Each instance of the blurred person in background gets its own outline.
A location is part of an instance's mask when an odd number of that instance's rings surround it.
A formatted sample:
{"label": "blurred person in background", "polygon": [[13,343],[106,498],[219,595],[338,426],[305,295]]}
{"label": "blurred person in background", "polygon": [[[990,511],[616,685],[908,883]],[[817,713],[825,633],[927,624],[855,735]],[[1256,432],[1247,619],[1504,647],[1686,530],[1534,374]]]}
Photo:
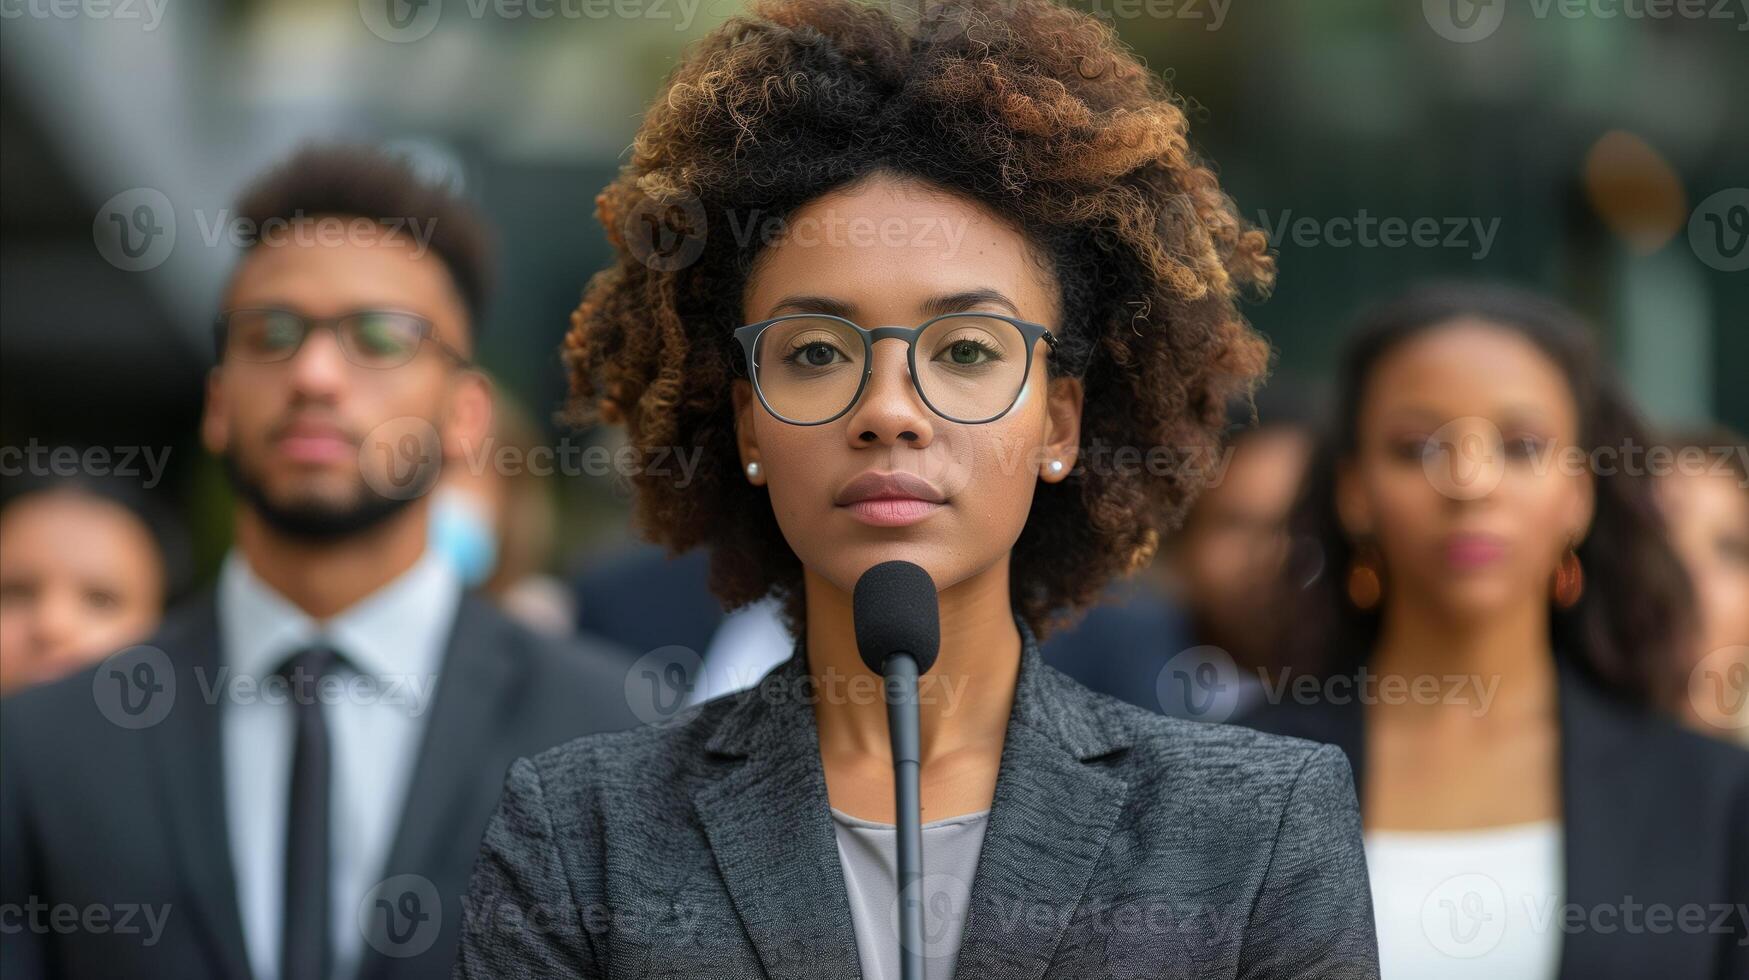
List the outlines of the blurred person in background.
{"label": "blurred person in background", "polygon": [[1228,406],[1226,437],[1220,455],[1180,529],[1164,538],[1160,552],[1147,570],[1118,584],[1106,602],[1093,608],[1078,624],[1045,642],[1045,660],[1092,688],[1150,709],[1197,720],[1223,721],[1248,708],[1259,693],[1251,667],[1265,662],[1279,596],[1275,587],[1288,551],[1287,522],[1314,440],[1314,404],[1309,391],[1292,378],[1275,377],[1253,397],[1234,399]]}
{"label": "blurred person in background", "polygon": [[451,561],[464,584],[491,598],[504,612],[533,630],[554,635],[569,635],[575,615],[569,590],[561,581],[547,573],[557,523],[551,472],[541,472],[544,446],[540,432],[524,409],[500,389],[496,392],[491,434],[483,445],[464,448],[458,464],[446,467],[432,495],[431,546]]}
{"label": "blurred person in background", "polygon": [[171,517],[139,488],[115,478],[80,477],[28,482],[7,492],[0,507],[0,697],[67,675],[149,635],[157,627],[168,599],[178,593],[188,562],[186,542]]}
{"label": "blurred person in background", "polygon": [[1749,470],[1744,461],[1745,438],[1721,427],[1703,431],[1676,434],[1663,444],[1672,456],[1672,468],[1664,474],[1660,487],[1672,540],[1694,583],[1700,616],[1700,631],[1687,663],[1691,671],[1689,685],[1678,702],[1680,712],[1701,731],[1749,743]]}
{"label": "blurred person in background", "polygon": [[[214,589],[171,611],[152,639],[75,676],[8,698],[0,723],[0,901],[28,916],[0,949],[0,972],[9,977],[448,978],[454,961],[464,884],[511,760],[577,734],[631,725],[619,652],[539,638],[465,590],[454,567],[429,544],[430,486],[489,430],[493,392],[471,361],[487,287],[487,242],[480,218],[449,186],[422,180],[407,159],[365,147],[318,145],[304,149],[249,187],[235,211],[262,234],[244,250],[224,291],[202,425],[203,445],[223,460],[236,491],[235,541]],[[56,929],[65,908],[143,909],[132,930]]]}
{"label": "blurred person in background", "polygon": [[1693,600],[1685,572],[1666,539],[1651,475],[1611,454],[1649,445],[1634,409],[1602,361],[1585,323],[1552,300],[1502,285],[1431,285],[1377,307],[1350,341],[1341,372],[1333,443],[1317,456],[1293,520],[1295,539],[1316,542],[1311,582],[1296,557],[1288,573],[1298,601],[1281,621],[1290,670],[1267,680],[1270,704],[1245,719],[1262,728],[1335,743],[1348,752],[1358,782],[1384,978],[1739,980],[1749,974],[1749,928],[1741,902],[1749,893],[1749,753],[1685,730],[1657,710],[1681,682],[1692,636]]}

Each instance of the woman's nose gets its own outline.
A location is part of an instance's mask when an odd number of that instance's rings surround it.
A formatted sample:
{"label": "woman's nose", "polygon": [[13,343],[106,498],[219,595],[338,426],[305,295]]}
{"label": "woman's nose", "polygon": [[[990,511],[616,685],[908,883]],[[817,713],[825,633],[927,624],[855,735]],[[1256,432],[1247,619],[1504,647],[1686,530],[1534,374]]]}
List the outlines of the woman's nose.
{"label": "woman's nose", "polygon": [[881,340],[874,344],[870,353],[872,373],[849,417],[849,433],[854,444],[897,444],[902,441],[920,447],[929,443],[933,437],[934,414],[922,400],[911,378],[905,343],[897,340]]}

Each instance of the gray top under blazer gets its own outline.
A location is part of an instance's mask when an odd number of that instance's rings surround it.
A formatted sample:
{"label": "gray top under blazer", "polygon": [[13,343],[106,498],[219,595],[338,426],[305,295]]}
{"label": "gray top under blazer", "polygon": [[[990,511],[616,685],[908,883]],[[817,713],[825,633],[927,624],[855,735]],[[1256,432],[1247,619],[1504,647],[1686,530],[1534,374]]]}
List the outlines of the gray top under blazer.
{"label": "gray top under blazer", "polygon": [[[1016,616],[1023,643],[1019,675],[957,965],[959,978],[1378,978],[1377,951],[1356,796],[1349,766],[1337,748],[1238,727],[1176,720],[1094,693],[1042,662],[1032,630]],[[819,753],[803,642],[754,688],[712,700],[665,723],[572,741],[512,765],[470,881],[456,978],[860,978],[859,961]]]}

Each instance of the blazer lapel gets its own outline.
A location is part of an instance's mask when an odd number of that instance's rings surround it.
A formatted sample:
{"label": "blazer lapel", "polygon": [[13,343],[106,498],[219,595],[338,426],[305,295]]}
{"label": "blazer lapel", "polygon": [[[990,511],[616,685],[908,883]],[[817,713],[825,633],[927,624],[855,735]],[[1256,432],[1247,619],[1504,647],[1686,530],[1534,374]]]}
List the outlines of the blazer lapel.
{"label": "blazer lapel", "polygon": [[846,887],[842,875],[819,751],[812,705],[801,692],[811,691],[802,640],[798,640],[791,658],[761,681],[758,695],[745,696],[722,721],[706,748],[714,755],[740,759],[717,779],[695,790],[692,801],[737,912],[767,975],[775,980],[812,980],[822,976],[856,978],[861,976]]}
{"label": "blazer lapel", "polygon": [[1132,745],[1134,734],[1120,723],[1096,713],[1072,681],[1044,664],[1031,630],[1017,617],[1023,645],[1015,700],[1007,727],[991,813],[971,888],[970,905],[956,968],[958,976],[1020,980],[1043,977],[1119,816],[1130,784],[1086,763]]}
{"label": "blazer lapel", "polygon": [[[995,796],[976,871],[956,972],[963,977],[1001,976],[1004,980],[1042,977],[1121,812],[1129,784],[1085,763],[1130,746],[1133,733],[1093,711],[1073,683],[1044,664],[1031,630],[1017,617],[1022,639],[1021,667],[999,767]],[[809,690],[804,644],[798,640],[795,654],[727,715],[707,747],[718,755],[744,758],[732,770],[694,793],[694,804],[737,911],[768,975],[776,980],[809,980],[822,976],[861,978],[855,937],[829,809],[812,706],[795,692]]]}
{"label": "blazer lapel", "polygon": [[222,976],[248,978],[251,973],[244,944],[227,829],[220,722],[218,625],[214,600],[209,593],[196,600],[176,633],[165,633],[159,643],[171,657],[177,680],[171,709],[160,723],[145,730],[151,764],[155,768],[175,860],[187,883],[181,898],[207,939]]}
{"label": "blazer lapel", "polygon": [[[513,648],[498,632],[496,620],[474,595],[464,595],[459,605],[434,696],[388,858],[382,871],[383,877],[446,865],[437,855],[453,848],[455,829],[476,797],[481,765],[490,752],[498,720],[507,709],[518,670]],[[366,944],[358,973],[360,980],[392,975],[399,960],[377,954]]]}
{"label": "blazer lapel", "polygon": [[[1619,711],[1566,658],[1557,658],[1565,874],[1563,904],[1587,910],[1620,906],[1627,898],[1667,894],[1666,881],[1682,881],[1690,869],[1672,866],[1663,858],[1639,859],[1629,844],[1644,835],[1642,828],[1659,826],[1661,773],[1636,768],[1632,732],[1622,724]],[[1588,928],[1563,931],[1559,975],[1562,980],[1581,980],[1618,970],[1621,964],[1613,959],[1619,937]],[[1596,860],[1597,854],[1616,854],[1612,860]]]}

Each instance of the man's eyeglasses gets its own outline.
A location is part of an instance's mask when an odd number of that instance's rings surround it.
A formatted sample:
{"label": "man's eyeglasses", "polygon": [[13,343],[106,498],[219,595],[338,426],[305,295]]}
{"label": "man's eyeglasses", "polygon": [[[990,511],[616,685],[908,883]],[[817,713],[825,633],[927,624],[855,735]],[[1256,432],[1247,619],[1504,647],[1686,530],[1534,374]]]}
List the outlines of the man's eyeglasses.
{"label": "man's eyeglasses", "polygon": [[896,339],[906,342],[911,381],[925,404],[945,420],[967,424],[987,423],[1005,415],[1017,400],[1029,376],[1033,349],[1041,337],[1054,352],[1058,341],[1045,325],[991,313],[953,313],[935,317],[916,327],[886,326],[868,329],[843,318],[824,314],[791,314],[743,326],[734,331],[745,352],[748,369],[761,403],[774,417],[798,425],[820,425],[838,419],[856,403],[872,374],[872,345],[879,340]]}
{"label": "man's eyeglasses", "polygon": [[296,354],[313,328],[326,327],[333,330],[342,353],[349,362],[366,368],[383,369],[402,366],[414,358],[426,339],[459,365],[468,365],[471,359],[436,336],[433,323],[415,314],[386,310],[364,310],[332,317],[311,317],[283,309],[233,309],[220,314],[214,326],[217,356],[222,363],[227,355],[242,361],[264,363],[288,360]]}

